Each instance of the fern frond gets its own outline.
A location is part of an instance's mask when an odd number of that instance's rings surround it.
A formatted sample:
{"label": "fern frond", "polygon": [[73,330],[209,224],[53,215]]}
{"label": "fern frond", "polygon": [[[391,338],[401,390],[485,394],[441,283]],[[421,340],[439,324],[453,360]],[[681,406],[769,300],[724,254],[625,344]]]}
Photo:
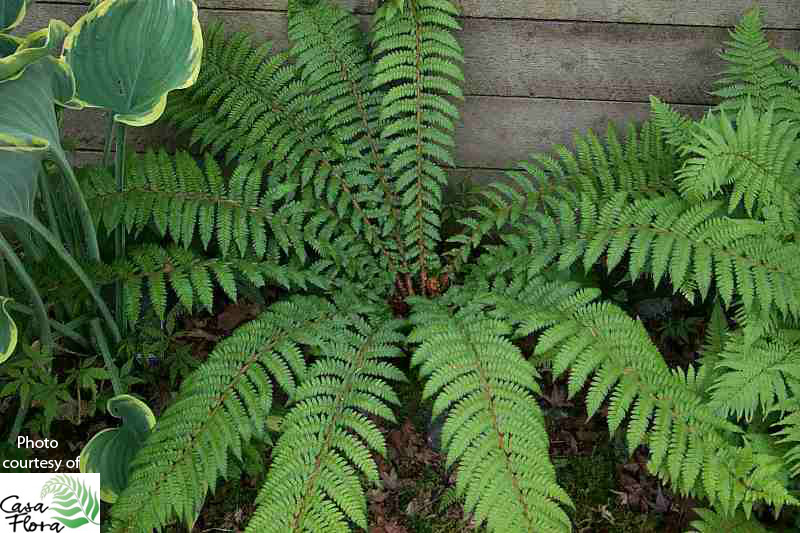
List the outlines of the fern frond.
{"label": "fern frond", "polygon": [[761,214],[767,207],[777,210],[785,227],[793,229],[798,221],[797,213],[796,188],[787,180],[794,179],[800,159],[800,145],[797,141],[800,125],[788,120],[779,121],[774,120],[772,104],[765,112],[756,114],[748,100],[739,110],[735,129],[724,111],[718,117],[712,114],[697,126],[694,137],[695,141],[684,146],[682,152],[691,156],[676,176],[681,192],[689,198],[709,198],[717,195],[731,185],[728,209],[732,213],[742,202],[748,215]]}
{"label": "fern frond", "polygon": [[570,498],[556,483],[555,471],[548,457],[549,442],[542,415],[531,393],[539,392],[535,369],[523,359],[518,349],[504,337],[509,331],[507,324],[486,316],[481,304],[464,305],[458,310],[449,309],[460,299],[450,293],[436,301],[414,298],[412,320],[415,328],[408,340],[421,343],[413,355],[412,365],[420,367],[420,375],[426,379],[423,398],[435,397],[432,416],[447,413],[442,435],[448,466],[457,463],[457,493],[465,498],[465,509],[493,532],[571,532],[570,520],[560,505],[572,506]]}
{"label": "fern frond", "polygon": [[[649,469],[682,493],[703,495],[726,513],[734,512],[741,504],[747,514],[756,501],[780,505],[798,502],[789,492],[774,467],[774,457],[755,452],[737,437],[743,430],[719,416],[706,405],[704,396],[697,392],[696,374],[667,367],[643,326],[613,304],[591,302],[598,293],[591,291],[567,292],[562,302],[544,308],[532,298],[536,293],[525,289],[519,293],[516,315],[508,318],[517,324],[526,324],[517,334],[540,333],[535,353],[551,351],[555,376],[569,370],[569,396],[576,395],[591,378],[587,400],[587,411],[591,417],[607,399],[609,430],[611,434],[628,418],[626,435],[631,453],[639,444],[646,443],[650,450]],[[533,290],[541,286],[542,280],[532,284]]]}
{"label": "fern frond", "polygon": [[302,263],[307,257],[300,229],[305,215],[305,207],[297,201],[285,201],[295,188],[291,184],[274,185],[263,190],[262,178],[249,161],[238,165],[230,176],[224,176],[222,170],[210,155],[206,155],[202,169],[188,152],[180,151],[172,156],[162,150],[157,153],[150,151],[141,156],[133,156],[128,163],[127,182],[122,192],[117,190],[107,170],[95,167],[82,185],[90,210],[110,235],[121,222],[128,232],[138,233],[151,223],[161,237],[169,236],[174,242],[188,249],[197,237],[206,251],[213,242],[223,258],[228,256],[233,243],[241,256],[249,254],[262,259],[267,253],[270,241],[274,239],[287,256],[292,251]]}
{"label": "fern frond", "polygon": [[240,328],[216,347],[203,365],[183,382],[176,401],[167,408],[131,465],[130,482],[113,507],[111,532],[143,533],[162,528],[177,518],[191,526],[198,514],[206,494],[226,472],[229,452],[240,458],[242,444],[254,436],[266,438],[265,423],[271,407],[274,381],[291,397],[297,389],[297,381],[306,375],[305,363],[298,344],[324,336],[339,315],[348,311],[317,297],[298,297],[273,305],[257,319]]}
{"label": "fern frond", "polygon": [[786,402],[790,397],[792,389],[800,390],[800,347],[795,342],[791,342],[780,333],[771,339],[762,339],[749,346],[745,346],[744,335],[735,335],[727,342],[717,365],[720,375],[710,389],[711,395],[710,407],[717,410],[725,417],[733,415],[750,423],[756,413],[763,417],[772,410],[774,405]]}
{"label": "fern frond", "polygon": [[[800,301],[797,297],[800,278],[794,265],[797,257],[796,247],[777,238],[768,224],[750,219],[730,219],[722,213],[723,202],[715,199],[694,205],[673,195],[630,202],[625,192],[612,197],[598,209],[591,198],[584,195],[561,210],[566,215],[558,221],[563,247],[559,261],[560,268],[566,269],[582,256],[584,268],[589,268],[608,249],[607,266],[610,271],[624,258],[625,251],[630,250],[629,270],[635,280],[643,270],[652,273],[656,286],[666,273],[675,288],[690,280],[701,297],[705,299],[713,280],[725,306],[732,306],[735,296],[741,300],[750,317],[768,317],[773,306],[785,315],[800,316]],[[568,215],[579,210],[580,217]]]}
{"label": "fern frond", "polygon": [[728,30],[731,40],[724,43],[729,47],[718,54],[728,64],[722,72],[723,76],[714,82],[720,88],[710,93],[724,99],[715,109],[722,110],[738,111],[749,98],[756,111],[765,112],[770,105],[780,95],[779,87],[785,83],[785,79],[778,70],[778,53],[770,45],[763,31],[761,9],[756,6],[745,13],[733,30]]}
{"label": "fern frond", "polygon": [[474,214],[459,221],[468,229],[465,233],[454,236],[448,242],[460,245],[447,254],[452,257],[451,270],[457,272],[489,232],[502,230],[505,235],[515,232],[525,233],[533,213],[544,212],[556,217],[560,216],[561,201],[581,192],[588,195],[596,204],[601,205],[612,195],[628,190],[634,198],[647,197],[675,189],[672,176],[679,166],[678,158],[666,147],[660,130],[650,121],[638,127],[632,123],[627,123],[627,137],[624,147],[613,124],[608,127],[604,143],[590,130],[584,135],[574,135],[574,142],[577,148],[577,156],[563,145],[556,145],[557,159],[544,154],[534,154],[531,161],[523,161],[517,165],[523,170],[507,172],[510,184],[498,182],[487,185],[481,193],[485,203],[472,209]]}
{"label": "fern frond", "polygon": [[696,520],[691,523],[692,529],[687,533],[716,533],[720,532],[733,533],[769,533],[769,530],[754,518],[748,518],[741,512],[737,513],[733,516],[727,516],[708,509],[693,509],[700,516],[700,520]]}
{"label": "fern frond", "polygon": [[[400,405],[399,399],[386,380],[405,381],[405,375],[385,359],[403,356],[395,345],[406,337],[397,330],[403,321],[393,320],[364,320],[358,317],[342,323],[333,337],[324,339],[318,346],[321,356],[311,367],[293,397],[294,405],[284,419],[281,436],[272,454],[273,462],[256,502],[258,506],[249,523],[247,531],[260,533],[313,532],[350,532],[349,521],[364,529],[368,528],[366,499],[359,479],[362,475],[370,483],[380,483],[377,467],[369,452],[386,453],[384,438],[367,414],[395,421],[388,404]],[[385,313],[378,312],[370,315],[379,317]]]}
{"label": "fern frond", "polygon": [[455,166],[452,154],[454,125],[459,116],[458,110],[447,98],[464,99],[460,83],[464,81],[461,65],[464,53],[451,32],[461,27],[455,17],[459,13],[449,0],[409,0],[405,10],[389,20],[382,9],[377,15],[373,33],[374,56],[377,60],[373,80],[373,88],[386,90],[381,106],[382,138],[388,141],[385,152],[391,159],[389,171],[398,178],[394,183],[403,217],[404,238],[407,248],[406,258],[413,273],[425,275],[438,267],[438,258],[434,253],[440,239],[439,224],[443,188],[447,185],[447,176],[441,165]]}
{"label": "fern frond", "polygon": [[91,269],[101,286],[121,281],[125,295],[127,320],[134,325],[139,319],[143,302],[148,301],[159,318],[163,319],[167,310],[169,292],[174,293],[180,303],[188,310],[201,306],[211,312],[213,305],[213,288],[218,285],[232,302],[237,300],[237,280],[245,279],[258,288],[269,282],[275,282],[289,289],[307,290],[311,286],[322,288],[330,288],[330,280],[321,263],[305,266],[292,262],[283,265],[277,258],[261,260],[251,256],[227,259],[203,257],[190,250],[177,247],[164,248],[151,243],[128,250],[129,259],[110,265],[94,265]]}
{"label": "fern frond", "polygon": [[372,65],[366,42],[355,17],[338,5],[327,0],[322,0],[311,6],[304,6],[302,0],[293,0],[289,5],[289,37],[292,43],[291,54],[301,69],[301,76],[309,94],[317,94],[324,113],[327,129],[344,150],[346,173],[372,173],[378,178],[383,194],[381,203],[382,236],[392,235],[390,251],[393,257],[398,255],[404,272],[408,270],[405,260],[405,245],[400,236],[401,220],[386,162],[380,137],[379,110],[381,94],[372,90],[370,77]]}

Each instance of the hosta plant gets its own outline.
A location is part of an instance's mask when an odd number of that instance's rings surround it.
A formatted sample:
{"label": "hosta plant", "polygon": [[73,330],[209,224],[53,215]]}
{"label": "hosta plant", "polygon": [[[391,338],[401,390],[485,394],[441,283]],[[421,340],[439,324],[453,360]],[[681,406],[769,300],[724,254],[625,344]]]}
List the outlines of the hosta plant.
{"label": "hosta plant", "polygon": [[[107,335],[116,345],[122,338],[118,321],[124,326],[122,294],[116,298],[117,316],[113,316],[88,266],[124,254],[124,234],[119,231],[113,255],[103,250],[83,194],[60,138],[60,108],[98,107],[109,111],[106,164],[117,124],[116,179],[119,191],[124,187],[125,125],[142,126],[157,120],[163,111],[169,91],[190,86],[196,80],[202,56],[202,39],[196,6],[192,0],[97,0],[73,26],[52,19],[47,28],[19,37],[10,33],[22,20],[32,0],[0,0],[0,305],[0,364],[11,358],[17,344],[18,328],[8,311],[30,315],[36,341],[45,360],[75,343],[83,349],[101,350],[117,396],[125,392],[106,340]],[[78,313],[71,313],[73,301],[45,301],[34,271],[49,270],[56,261],[69,270],[75,283],[92,297],[92,305]],[[11,443],[16,439],[32,400],[30,384],[12,378],[10,382],[2,382],[4,395],[11,388],[18,388],[19,406],[9,437]],[[51,306],[67,317],[51,317]],[[152,35],[163,35],[154,41]]]}
{"label": "hosta plant", "polygon": [[[128,159],[126,184],[119,191],[102,168],[87,173],[82,183],[99,228],[108,233],[123,229],[128,238],[157,237],[96,274],[107,281],[122,280],[128,318],[135,323],[144,307],[163,317],[169,307],[211,308],[220,292],[236,299],[242,286],[279,283],[290,293],[217,345],[205,363],[184,381],[173,403],[162,413],[133,460],[126,484],[111,509],[111,532],[149,532],[177,521],[193,525],[206,498],[252,438],[267,438],[266,420],[281,397],[288,407],[247,532],[337,532],[369,528],[365,490],[380,480],[373,454],[387,450],[377,420],[393,421],[403,357],[425,382],[423,396],[433,400],[433,415],[445,415],[441,441],[466,511],[491,532],[570,532],[570,498],[557,484],[542,412],[537,405],[539,364],[567,376],[571,396],[584,390],[590,417],[605,408],[610,433],[621,431],[631,451],[644,444],[649,451],[649,469],[676,492],[706,502],[693,531],[721,531],[737,525],[760,532],[759,517],[798,504],[794,477],[800,468],[800,367],[797,173],[800,54],[771,49],[762,32],[758,9],[746,13],[723,54],[728,67],[716,93],[723,102],[695,121],[653,97],[651,118],[620,133],[611,125],[603,140],[590,131],[575,138],[575,151],[562,146],[518,164],[505,181],[489,184],[456,235],[443,241],[441,212],[462,96],[462,50],[455,36],[458,11],[450,0],[407,0],[379,10],[366,37],[355,17],[330,0],[289,0],[288,26],[291,49],[276,53],[242,33],[227,36],[219,26],[209,30],[198,84],[171,97],[165,115],[191,141],[193,152],[154,151]],[[669,367],[641,322],[589,282],[598,275],[662,285],[707,309],[703,352],[686,368]],[[533,353],[524,352],[515,341],[534,336]]]}

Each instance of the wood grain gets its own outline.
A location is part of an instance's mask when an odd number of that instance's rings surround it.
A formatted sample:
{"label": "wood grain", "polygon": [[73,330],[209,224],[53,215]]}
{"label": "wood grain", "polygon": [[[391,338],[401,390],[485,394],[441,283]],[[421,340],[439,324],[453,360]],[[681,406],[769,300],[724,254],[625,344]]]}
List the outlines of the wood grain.
{"label": "wood grain", "polygon": [[[530,98],[481,97],[467,97],[462,109],[463,121],[456,131],[457,146],[456,155],[457,165],[461,167],[498,168],[511,168],[534,152],[549,151],[552,145],[558,143],[572,146],[573,131],[582,132],[589,128],[599,134],[605,134],[607,121],[613,121],[620,127],[627,121],[643,120],[649,116],[649,105],[645,103],[582,101]],[[98,150],[102,149],[104,136],[104,116],[99,110],[88,109],[80,111],[66,110],[65,115],[65,134],[77,142],[78,147]],[[148,128],[130,128],[129,137],[134,148],[141,151],[147,144],[162,143],[170,146],[174,140],[172,132],[156,123]],[[705,106],[681,105],[676,109],[696,117],[703,113]]]}
{"label": "wood grain", "polygon": [[[465,17],[478,18],[528,19],[603,22],[713,26],[733,26],[741,15],[753,5],[753,0],[454,0],[461,5]],[[800,4],[794,0],[759,0],[760,4],[766,13],[764,21],[767,28],[800,29]],[[286,11],[287,0],[197,0],[200,9],[253,10]],[[340,0],[340,4],[361,13],[372,13],[379,0]],[[43,6],[64,4],[53,0],[39,3]],[[85,4],[88,2],[71,2]]]}
{"label": "wood grain", "polygon": [[[466,19],[458,36],[463,45],[465,56],[466,94],[475,95],[636,101],[647,102],[651,93],[671,102],[713,104],[716,100],[708,93],[714,88],[713,82],[725,64],[715,53],[727,38],[726,30],[718,28],[510,20]],[[258,41],[273,40],[277,49],[286,49],[287,43],[285,14],[268,12],[247,12],[204,10],[201,15],[203,22],[222,20],[230,31],[245,29],[253,31]],[[769,31],[768,36],[777,47],[800,48],[800,31]],[[61,5],[47,11],[49,15],[71,23],[81,15],[83,7]],[[33,11],[26,25],[34,29],[46,25],[42,11]]]}

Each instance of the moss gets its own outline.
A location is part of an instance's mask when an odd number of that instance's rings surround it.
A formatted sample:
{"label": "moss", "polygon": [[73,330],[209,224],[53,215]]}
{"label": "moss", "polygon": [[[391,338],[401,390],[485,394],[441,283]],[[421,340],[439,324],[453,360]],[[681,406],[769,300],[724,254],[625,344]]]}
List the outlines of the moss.
{"label": "moss", "polygon": [[568,512],[573,521],[575,532],[610,533],[646,533],[663,531],[659,518],[636,512],[618,504],[617,495],[612,491],[618,489],[614,452],[611,444],[593,449],[592,455],[578,455],[554,458],[558,482],[570,495],[575,505],[575,510]]}

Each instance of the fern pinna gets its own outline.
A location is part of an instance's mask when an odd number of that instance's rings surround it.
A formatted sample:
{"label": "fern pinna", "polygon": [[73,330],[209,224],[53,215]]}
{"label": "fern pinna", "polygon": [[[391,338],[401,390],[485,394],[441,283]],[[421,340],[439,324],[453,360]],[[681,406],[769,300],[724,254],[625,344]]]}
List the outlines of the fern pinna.
{"label": "fern pinna", "polygon": [[[444,414],[443,445],[466,510],[491,532],[570,532],[571,499],[557,484],[542,413],[537,404],[537,364],[567,375],[571,396],[585,388],[589,415],[607,406],[609,432],[622,431],[631,452],[642,444],[650,450],[649,469],[679,493],[706,501],[710,509],[700,509],[692,531],[763,531],[757,517],[800,503],[796,498],[800,429],[798,224],[796,204],[798,81],[797,53],[772,51],[762,33],[759,10],[747,12],[722,57],[730,63],[717,94],[726,99],[699,121],[684,116],[654,96],[648,121],[575,137],[574,150],[558,145],[552,155],[538,154],[480,192],[484,201],[459,222],[463,231],[442,243],[442,204],[463,82],[456,6],[448,0],[389,1],[379,8],[369,37],[360,32],[358,20],[331,0],[289,1],[289,51],[274,53],[242,32],[228,36],[220,25],[208,31],[199,83],[172,96],[166,113],[170,122],[190,140],[191,152],[151,152],[129,158],[129,183],[117,191],[100,169],[87,173],[82,182],[97,220],[108,233],[120,226],[146,243],[126,261],[96,268],[109,281],[124,280],[132,318],[146,302],[160,315],[174,301],[189,309],[213,306],[213,281],[232,299],[241,283],[280,283],[293,293],[219,344],[182,387],[132,464],[129,484],[112,508],[112,532],[149,532],[179,520],[193,525],[207,496],[251,438],[268,439],[265,422],[278,386],[288,406],[248,531],[337,532],[369,527],[364,491],[379,480],[372,454],[386,451],[378,420],[391,420],[398,397],[390,386],[405,376],[391,361],[409,352],[437,414]],[[712,309],[702,351],[688,368],[670,368],[640,321],[603,296],[586,271],[608,276],[624,271],[624,282],[649,279]],[[387,300],[406,297],[411,316],[399,319]],[[535,335],[534,353],[524,353],[513,341]],[[141,236],[148,234],[171,245],[164,250]]]}

